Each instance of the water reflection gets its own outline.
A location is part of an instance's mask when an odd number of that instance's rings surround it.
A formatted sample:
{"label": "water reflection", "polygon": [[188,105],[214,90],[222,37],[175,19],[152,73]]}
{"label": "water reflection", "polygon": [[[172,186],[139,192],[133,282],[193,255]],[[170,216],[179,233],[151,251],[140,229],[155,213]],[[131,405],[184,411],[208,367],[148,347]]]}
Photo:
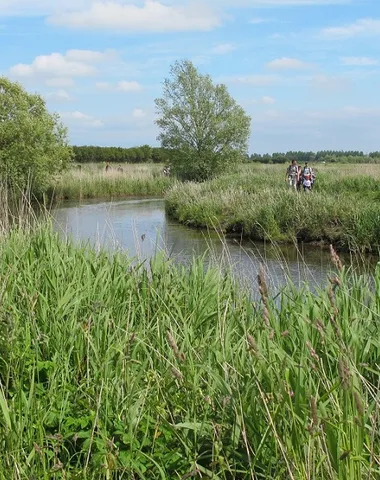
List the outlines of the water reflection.
{"label": "water reflection", "polygon": [[[178,262],[187,263],[194,256],[204,255],[206,262],[222,266],[231,266],[234,273],[240,280],[256,289],[256,280],[259,264],[264,263],[273,287],[276,291],[284,285],[289,277],[298,285],[305,281],[316,285],[325,283],[328,272],[331,268],[329,253],[326,249],[310,246],[276,245],[231,239],[223,239],[215,232],[207,232],[190,229],[171,220],[165,214],[163,199],[143,199],[139,198],[110,202],[88,201],[80,203],[66,203],[52,213],[55,220],[55,228],[70,235],[75,239],[90,242],[98,248],[102,247],[112,250],[117,248],[126,251],[130,256],[140,260],[148,259],[157,251],[165,251]],[[369,258],[359,262],[361,267],[371,268],[372,262]],[[344,260],[349,263],[358,260],[346,256]]]}

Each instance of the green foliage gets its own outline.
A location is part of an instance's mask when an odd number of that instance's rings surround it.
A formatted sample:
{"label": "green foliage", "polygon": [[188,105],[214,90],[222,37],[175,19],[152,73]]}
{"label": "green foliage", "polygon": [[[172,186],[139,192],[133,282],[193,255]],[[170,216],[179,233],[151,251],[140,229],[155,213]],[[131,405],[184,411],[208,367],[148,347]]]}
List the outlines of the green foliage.
{"label": "green foliage", "polygon": [[114,147],[84,146],[74,146],[73,149],[76,163],[95,163],[99,162],[124,163],[143,163],[147,162],[162,163],[166,163],[170,162],[170,153],[164,149],[147,145],[143,145],[143,146],[130,148]]}
{"label": "green foliage", "polygon": [[28,187],[32,192],[39,193],[45,190],[49,179],[66,168],[71,159],[72,151],[68,145],[67,132],[59,120],[58,116],[47,111],[44,100],[39,95],[27,93],[20,84],[12,82],[4,77],[0,77],[0,174],[8,188],[21,191]]}
{"label": "green foliage", "polygon": [[275,300],[271,299],[264,274],[260,272],[261,302],[252,303],[243,292],[238,292],[230,276],[196,261],[188,268],[174,265],[158,256],[148,267],[133,264],[121,254],[95,253],[92,249],[74,247],[44,227],[34,232],[14,231],[1,241],[0,364],[0,479],[32,479],[100,480],[189,478],[198,476],[223,480],[252,478],[281,480],[313,478],[320,480],[379,479],[379,380],[380,270],[376,271],[372,287],[361,277],[352,277],[343,270],[333,274],[329,287],[313,293],[306,286],[299,291],[289,285]]}
{"label": "green foliage", "polygon": [[326,150],[316,152],[290,151],[283,153],[264,154],[264,155],[254,153],[249,156],[248,160],[252,162],[265,163],[263,164],[271,163],[276,164],[289,163],[293,160],[297,160],[298,163],[309,162],[345,163],[352,164],[363,164],[380,163],[380,152],[372,152],[366,155],[361,151],[340,151]]}
{"label": "green foliage", "polygon": [[358,251],[371,251],[378,252],[380,248],[380,215],[378,210],[380,167],[373,165],[363,166],[359,168],[336,166],[319,166],[317,174],[317,180],[314,188],[310,195],[289,191],[283,179],[284,167],[279,166],[243,165],[239,174],[231,175],[224,175],[200,185],[195,183],[175,184],[166,194],[166,207],[169,214],[182,223],[198,227],[218,228],[227,233],[240,233],[252,239],[268,239],[276,241],[315,241],[335,244],[346,249]]}
{"label": "green foliage", "polygon": [[174,63],[171,69],[171,78],[164,80],[163,97],[155,100],[159,118],[156,122],[160,130],[159,139],[163,147],[173,151],[172,166],[174,171],[181,179],[200,181],[210,178],[226,170],[232,165],[242,161],[247,152],[247,147],[250,128],[250,119],[230,95],[225,85],[215,85],[210,76],[200,74],[194,65],[189,61],[183,61]]}

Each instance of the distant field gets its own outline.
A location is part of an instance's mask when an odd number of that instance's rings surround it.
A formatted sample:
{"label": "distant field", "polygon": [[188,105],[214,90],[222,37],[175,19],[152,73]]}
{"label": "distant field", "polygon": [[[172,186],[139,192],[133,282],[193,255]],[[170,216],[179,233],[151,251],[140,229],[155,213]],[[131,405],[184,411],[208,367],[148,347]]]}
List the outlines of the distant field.
{"label": "distant field", "polygon": [[[111,164],[111,169],[106,173],[104,163],[89,163],[91,164],[76,165],[66,172],[51,185],[48,191],[49,198],[64,199],[105,198],[112,198],[124,196],[138,195],[163,195],[164,193],[173,182],[173,179],[168,178],[163,175],[163,165],[157,164]],[[123,171],[117,171],[120,166]]]}

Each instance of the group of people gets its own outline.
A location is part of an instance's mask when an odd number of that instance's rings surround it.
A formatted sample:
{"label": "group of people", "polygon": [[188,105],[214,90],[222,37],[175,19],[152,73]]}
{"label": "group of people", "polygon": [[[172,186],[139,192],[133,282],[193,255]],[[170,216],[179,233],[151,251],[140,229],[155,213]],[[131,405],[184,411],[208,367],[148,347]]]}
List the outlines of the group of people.
{"label": "group of people", "polygon": [[303,168],[297,164],[297,160],[293,160],[291,164],[287,168],[285,179],[288,183],[289,187],[297,191],[301,190],[302,187],[306,193],[312,190],[315,180],[316,174],[306,161]]}
{"label": "group of people", "polygon": [[[105,171],[106,172],[110,171],[111,169],[110,162],[106,162]],[[122,167],[121,166],[120,164],[117,168],[118,173],[119,172],[123,172],[124,171]]]}

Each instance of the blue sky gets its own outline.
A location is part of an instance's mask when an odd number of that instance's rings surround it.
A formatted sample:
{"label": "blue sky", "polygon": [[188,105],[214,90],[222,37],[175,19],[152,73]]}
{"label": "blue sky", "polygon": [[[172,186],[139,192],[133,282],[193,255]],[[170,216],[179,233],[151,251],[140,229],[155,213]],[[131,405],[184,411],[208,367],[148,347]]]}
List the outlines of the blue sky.
{"label": "blue sky", "polygon": [[380,150],[380,0],[164,0],[0,0],[0,73],[20,82],[29,90],[39,92],[46,98],[49,109],[58,112],[69,129],[71,141],[76,144],[131,146],[143,144],[157,145],[156,136],[154,99],[160,96],[162,80],[168,76],[170,65],[177,59],[191,59],[202,73],[209,73],[215,81],[227,84],[230,92],[252,117],[250,151],[262,153],[292,150],[355,149],[367,151]]}

